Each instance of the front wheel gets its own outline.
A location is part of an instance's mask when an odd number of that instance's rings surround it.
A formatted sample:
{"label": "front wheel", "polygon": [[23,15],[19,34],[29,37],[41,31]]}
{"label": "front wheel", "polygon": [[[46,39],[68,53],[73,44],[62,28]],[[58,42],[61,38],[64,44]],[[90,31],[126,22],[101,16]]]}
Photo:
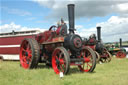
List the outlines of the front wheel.
{"label": "front wheel", "polygon": [[96,66],[96,55],[94,51],[90,48],[88,47],[84,47],[81,52],[80,58],[84,58],[83,64],[78,66],[81,71],[86,72],[93,72]]}
{"label": "front wheel", "polygon": [[57,47],[54,51],[52,55],[52,66],[56,74],[60,74],[58,73],[63,72],[65,74],[67,74],[70,68],[70,60],[69,55],[67,51],[64,47]]}

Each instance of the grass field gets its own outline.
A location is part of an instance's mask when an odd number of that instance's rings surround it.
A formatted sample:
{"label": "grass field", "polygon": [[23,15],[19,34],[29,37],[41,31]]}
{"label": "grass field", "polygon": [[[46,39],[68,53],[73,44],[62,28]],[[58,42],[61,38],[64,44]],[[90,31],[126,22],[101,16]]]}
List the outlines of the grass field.
{"label": "grass field", "polygon": [[128,59],[119,59],[113,58],[111,62],[109,63],[101,64],[97,64],[95,71],[92,73],[84,73],[80,72],[78,68],[76,67],[71,67],[70,71],[68,75],[64,76],[64,78],[60,79],[59,75],[56,75],[53,70],[52,68],[45,67],[45,65],[38,65],[40,66],[36,69],[30,70],[25,70],[19,66],[19,62],[17,61],[0,61],[0,85],[128,85]]}

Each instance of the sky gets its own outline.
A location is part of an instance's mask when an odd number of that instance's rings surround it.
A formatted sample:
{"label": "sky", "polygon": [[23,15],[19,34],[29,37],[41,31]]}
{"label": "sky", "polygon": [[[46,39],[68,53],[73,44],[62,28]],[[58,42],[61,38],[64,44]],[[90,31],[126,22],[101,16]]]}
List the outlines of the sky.
{"label": "sky", "polygon": [[64,19],[68,27],[68,19],[67,4],[75,4],[75,26],[76,32],[74,32],[80,35],[80,36],[88,38],[91,34],[95,33],[96,35],[96,28],[97,26],[101,26],[101,30],[102,32],[101,34],[103,43],[104,42],[115,42],[119,41],[119,38],[122,38],[123,41],[128,41],[128,0],[0,0],[0,33],[3,33],[10,32],[13,30],[17,31],[34,30],[39,30],[43,31],[47,30],[53,25],[57,25],[57,22],[62,18]]}

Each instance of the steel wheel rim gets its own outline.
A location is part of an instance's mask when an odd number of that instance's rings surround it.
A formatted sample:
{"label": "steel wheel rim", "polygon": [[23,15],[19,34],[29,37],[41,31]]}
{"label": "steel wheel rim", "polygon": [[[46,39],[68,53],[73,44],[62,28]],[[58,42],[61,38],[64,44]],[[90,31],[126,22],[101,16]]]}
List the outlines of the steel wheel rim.
{"label": "steel wheel rim", "polygon": [[59,49],[56,49],[53,55],[52,64],[54,70],[56,74],[60,74],[58,73],[63,72],[64,74],[66,66],[64,55],[65,56],[63,52]]}
{"label": "steel wheel rim", "polygon": [[89,72],[92,67],[92,58],[91,54],[88,50],[84,49],[81,51],[81,53],[80,57],[83,57],[84,59],[83,64],[78,66],[79,67],[81,71],[85,72]]}
{"label": "steel wheel rim", "polygon": [[26,40],[25,39],[22,43],[20,50],[20,62],[22,67],[26,69],[28,69],[30,66],[32,59],[32,52],[30,43]]}

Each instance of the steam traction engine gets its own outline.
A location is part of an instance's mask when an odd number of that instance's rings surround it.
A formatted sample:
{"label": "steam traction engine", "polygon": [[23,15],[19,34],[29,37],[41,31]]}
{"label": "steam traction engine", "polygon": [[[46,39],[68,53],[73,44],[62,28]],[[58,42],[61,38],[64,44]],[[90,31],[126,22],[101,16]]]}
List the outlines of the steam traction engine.
{"label": "steam traction engine", "polygon": [[96,40],[96,35],[94,34],[91,35],[88,40],[84,38],[83,42],[85,46],[92,48],[95,52],[96,56],[96,60],[97,64],[99,61],[104,62],[110,62],[111,60],[111,55],[107,50],[101,41],[101,27],[97,27],[97,34],[98,40]]}
{"label": "steam traction engine", "polygon": [[115,45],[111,45],[110,47],[110,45],[105,47],[109,50],[108,51],[113,55],[116,55],[117,58],[125,58],[126,56],[126,50],[123,48],[122,43],[122,39],[120,37],[120,42],[119,40],[120,45],[119,47],[118,43],[115,43]]}
{"label": "steam traction engine", "polygon": [[[61,20],[61,24],[56,27],[57,26],[51,26],[49,30],[39,34],[34,38],[36,39],[24,39],[21,45],[20,52],[20,63],[23,68],[28,69],[32,69],[37,67],[39,61],[40,61],[51,64],[56,74],[59,74],[60,72],[64,72],[62,73],[67,74],[70,68],[70,65],[74,65],[78,66],[79,69],[84,72],[91,72],[95,69],[96,63],[96,57],[94,51],[90,48],[85,46],[83,49],[82,44],[82,40],[80,36],[75,34],[74,31],[74,4],[69,4],[68,6],[69,24],[69,34],[67,34],[67,27],[63,20]],[[56,30],[53,29],[57,28],[56,29]]]}

